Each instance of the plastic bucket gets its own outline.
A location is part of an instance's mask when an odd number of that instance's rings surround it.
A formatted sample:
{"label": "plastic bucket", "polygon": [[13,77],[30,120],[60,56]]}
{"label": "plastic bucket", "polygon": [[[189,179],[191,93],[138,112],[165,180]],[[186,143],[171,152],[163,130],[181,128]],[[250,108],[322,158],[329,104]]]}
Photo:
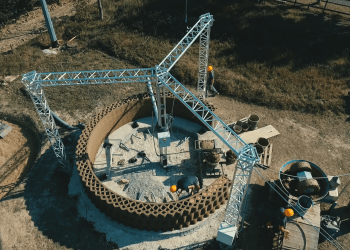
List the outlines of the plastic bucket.
{"label": "plastic bucket", "polygon": [[261,146],[263,148],[265,148],[269,146],[269,140],[266,138],[260,137],[257,142],[257,144]]}
{"label": "plastic bucket", "polygon": [[264,152],[264,149],[259,145],[257,144],[253,146],[256,148],[256,149],[259,156]]}
{"label": "plastic bucket", "polygon": [[296,215],[303,216],[306,214],[307,210],[313,206],[313,201],[309,196],[303,195],[299,197],[297,202],[297,206],[294,207],[296,211]]}
{"label": "plastic bucket", "polygon": [[249,124],[247,123],[242,123],[242,130],[245,131],[243,132],[248,131],[249,127]]}
{"label": "plastic bucket", "polygon": [[242,127],[238,125],[235,125],[234,128],[234,132],[238,134],[241,133],[242,129]]}
{"label": "plastic bucket", "polygon": [[248,119],[248,123],[250,127],[251,130],[255,130],[257,127],[258,122],[260,119],[258,115],[253,114],[251,115],[250,115]]}
{"label": "plastic bucket", "polygon": [[235,125],[242,126],[243,122],[241,121],[237,121]]}

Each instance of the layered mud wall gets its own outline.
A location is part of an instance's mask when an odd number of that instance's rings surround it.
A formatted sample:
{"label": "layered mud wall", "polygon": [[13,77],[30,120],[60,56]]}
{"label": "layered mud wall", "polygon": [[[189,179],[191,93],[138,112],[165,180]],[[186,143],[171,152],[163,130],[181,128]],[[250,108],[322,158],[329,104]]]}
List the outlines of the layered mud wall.
{"label": "layered mud wall", "polygon": [[[225,203],[229,195],[229,188],[232,183],[229,179],[224,176],[219,177],[213,184],[190,197],[179,201],[164,203],[148,203],[130,199],[117,194],[105,187],[102,183],[96,176],[93,171],[94,160],[99,147],[108,135],[120,127],[134,120],[146,117],[152,116],[152,103],[148,94],[140,94],[123,100],[113,104],[95,115],[88,124],[83,131],[78,142],[76,153],[77,161],[77,167],[87,194],[94,204],[105,214],[115,220],[127,226],[143,230],[166,231],[181,229],[204,219]],[[202,123],[177,99],[172,96],[168,95],[166,99],[167,103],[167,112],[170,113],[174,104],[173,114],[200,124]],[[206,103],[212,111],[214,107]]]}

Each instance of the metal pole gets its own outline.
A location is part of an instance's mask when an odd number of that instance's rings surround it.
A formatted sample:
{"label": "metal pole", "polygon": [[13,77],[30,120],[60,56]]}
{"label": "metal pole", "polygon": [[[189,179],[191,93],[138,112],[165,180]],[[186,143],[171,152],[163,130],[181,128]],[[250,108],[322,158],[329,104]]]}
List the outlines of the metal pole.
{"label": "metal pole", "polygon": [[40,3],[42,7],[43,13],[45,20],[46,26],[47,26],[51,41],[52,47],[53,48],[57,48],[58,46],[57,38],[55,33],[54,29],[50,16],[47,6],[46,1],[44,0],[40,0]]}
{"label": "metal pole", "polygon": [[[157,122],[158,122],[158,111],[157,106],[154,95],[153,90],[151,85],[151,81],[149,81],[147,84],[148,90],[150,94],[151,99],[153,107]],[[147,79],[151,80],[149,78]]]}
{"label": "metal pole", "polygon": [[161,83],[158,78],[157,85],[157,97],[158,113],[158,126],[160,127],[164,126],[162,125],[161,112],[161,98],[160,94],[161,90]]}
{"label": "metal pole", "polygon": [[168,129],[167,119],[166,106],[166,91],[167,91],[165,87],[163,87],[163,125],[167,131]]}

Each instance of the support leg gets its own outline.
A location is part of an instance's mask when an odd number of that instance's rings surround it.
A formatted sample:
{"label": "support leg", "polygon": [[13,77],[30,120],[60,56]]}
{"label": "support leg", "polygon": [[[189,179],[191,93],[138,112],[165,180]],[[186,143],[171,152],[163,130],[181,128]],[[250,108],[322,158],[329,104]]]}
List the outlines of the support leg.
{"label": "support leg", "polygon": [[206,83],[208,60],[209,53],[210,35],[210,29],[212,24],[210,24],[206,30],[202,32],[200,36],[199,57],[199,72],[197,89],[200,99],[204,99],[206,94],[206,90],[207,88]]}
{"label": "support leg", "polygon": [[67,168],[68,168],[68,164],[66,158],[65,150],[60,136],[54,120],[50,109],[47,102],[43,89],[39,86],[28,86],[27,89],[30,94],[32,100],[42,122],[46,133],[49,140],[56,156],[60,164]]}

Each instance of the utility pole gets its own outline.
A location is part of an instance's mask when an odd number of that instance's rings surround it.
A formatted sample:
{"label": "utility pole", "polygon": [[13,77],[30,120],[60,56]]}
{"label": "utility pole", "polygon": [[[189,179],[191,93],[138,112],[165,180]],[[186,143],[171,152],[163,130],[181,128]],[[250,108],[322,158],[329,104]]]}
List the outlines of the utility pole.
{"label": "utility pole", "polygon": [[52,48],[57,48],[58,46],[57,38],[55,33],[54,29],[50,16],[47,6],[46,1],[44,0],[40,0],[41,8],[42,6],[43,13],[45,20],[46,26],[47,26],[51,41]]}
{"label": "utility pole", "polygon": [[98,6],[100,15],[100,19],[103,20],[103,11],[102,4],[102,0],[98,0]]}

